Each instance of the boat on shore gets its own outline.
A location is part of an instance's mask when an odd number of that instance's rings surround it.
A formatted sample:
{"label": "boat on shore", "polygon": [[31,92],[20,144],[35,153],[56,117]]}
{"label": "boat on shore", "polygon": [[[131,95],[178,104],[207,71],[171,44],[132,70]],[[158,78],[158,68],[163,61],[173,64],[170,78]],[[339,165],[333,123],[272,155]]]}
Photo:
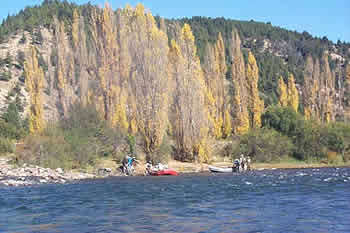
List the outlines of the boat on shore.
{"label": "boat on shore", "polygon": [[226,168],[222,168],[213,166],[209,166],[208,168],[210,172],[217,173],[229,173],[236,172],[236,169],[231,167]]}
{"label": "boat on shore", "polygon": [[175,176],[179,175],[178,172],[174,171],[176,170],[170,169],[163,169],[165,170],[160,170],[151,172],[150,175],[153,176]]}

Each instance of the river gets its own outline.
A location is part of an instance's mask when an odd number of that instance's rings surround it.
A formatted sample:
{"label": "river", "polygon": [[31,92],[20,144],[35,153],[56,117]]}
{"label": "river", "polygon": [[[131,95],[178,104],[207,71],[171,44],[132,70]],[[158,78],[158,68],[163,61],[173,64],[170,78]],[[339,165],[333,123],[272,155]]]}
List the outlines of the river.
{"label": "river", "polygon": [[324,168],[320,169],[302,169],[270,170],[258,171],[245,174],[218,174],[186,175],[175,177],[118,177],[58,185],[52,184],[28,187],[0,187],[0,232],[36,233],[49,232],[79,233],[102,232],[198,232],[298,232],[350,232],[350,168]]}

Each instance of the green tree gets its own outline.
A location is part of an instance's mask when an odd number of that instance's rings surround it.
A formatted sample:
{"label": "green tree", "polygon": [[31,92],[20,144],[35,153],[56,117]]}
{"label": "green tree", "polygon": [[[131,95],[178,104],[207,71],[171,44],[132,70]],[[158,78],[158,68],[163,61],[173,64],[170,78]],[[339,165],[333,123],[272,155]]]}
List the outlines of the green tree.
{"label": "green tree", "polygon": [[292,155],[294,150],[294,146],[290,138],[272,129],[264,128],[259,129],[254,129],[239,138],[238,148],[234,148],[234,154],[238,155],[242,153],[252,157],[254,161],[263,162],[277,161],[282,158],[280,157]]}
{"label": "green tree", "polygon": [[350,159],[350,127],[348,124],[341,122],[337,122],[335,123],[328,124],[323,126],[321,130],[321,140],[324,145],[328,148],[328,150],[336,152],[342,155],[345,161]]}

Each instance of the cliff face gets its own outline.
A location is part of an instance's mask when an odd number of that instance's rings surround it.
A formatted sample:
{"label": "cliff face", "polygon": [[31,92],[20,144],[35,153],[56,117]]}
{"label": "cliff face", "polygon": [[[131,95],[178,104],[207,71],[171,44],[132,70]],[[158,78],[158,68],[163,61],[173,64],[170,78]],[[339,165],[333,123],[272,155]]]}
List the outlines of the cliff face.
{"label": "cliff face", "polygon": [[[39,63],[40,67],[43,69],[45,77],[44,82],[44,87],[42,91],[43,98],[44,118],[46,120],[57,120],[59,116],[59,110],[57,107],[58,91],[54,86],[56,70],[56,67],[52,65],[53,61],[52,53],[55,47],[55,43],[53,30],[43,27],[37,27],[33,33],[29,33],[28,31],[20,31],[13,34],[4,42],[0,45],[0,59],[4,61],[8,60],[10,61],[0,67],[1,75],[8,74],[8,80],[0,80],[0,111],[4,111],[7,105],[18,96],[20,98],[24,108],[22,114],[23,117],[27,116],[30,110],[30,96],[26,87],[24,69],[24,63],[30,55],[30,49],[33,45],[37,51]],[[32,35],[40,34],[40,39],[36,38]]]}
{"label": "cliff face", "polygon": [[[76,15],[72,14],[70,23],[63,22],[56,19],[50,25],[36,26],[31,32],[22,29],[11,32],[0,44],[0,111],[4,111],[7,105],[17,97],[21,99],[24,106],[22,115],[26,116],[30,110],[31,98],[25,83],[24,64],[30,55],[30,49],[33,45],[37,51],[37,58],[45,77],[42,90],[43,108],[43,116],[45,121],[56,120],[67,115],[72,104],[79,102],[85,104],[93,103],[106,120],[124,122],[124,127],[130,127],[131,122],[136,118],[137,112],[135,101],[140,101],[139,94],[146,90],[141,90],[134,98],[130,98],[130,91],[138,91],[137,87],[141,84],[129,80],[141,79],[142,75],[148,72],[163,72],[161,67],[168,65],[150,59],[148,53],[155,53],[151,56],[163,56],[166,61],[168,48],[159,38],[166,37],[156,30],[167,32],[169,38],[175,38],[179,36],[176,27],[176,22],[166,23],[154,20],[141,11],[134,14],[145,14],[146,18],[136,22],[127,15],[132,11],[127,8],[115,13],[104,11],[94,8]],[[275,39],[271,36],[255,36],[242,29],[240,31],[243,51],[252,51],[256,56],[260,74],[259,89],[262,96],[272,96],[270,101],[265,101],[266,107],[278,98],[277,83],[276,77],[282,76],[288,84],[288,71],[296,76],[300,102],[299,110],[309,117],[314,117],[323,122],[349,117],[348,84],[345,70],[350,56],[350,48],[346,49],[346,45],[336,45],[328,41],[324,42],[320,56],[308,56],[308,52],[316,47],[303,47],[290,38],[283,38]],[[204,59],[204,43],[214,40],[210,33],[204,34],[199,32],[198,27],[192,26],[199,55]],[[226,56],[229,57],[230,44],[228,27],[224,27],[222,31],[226,47]],[[146,45],[143,39],[150,35],[155,36],[159,43],[151,46],[148,41]],[[142,34],[141,28],[148,24],[152,24],[150,29]],[[235,88],[234,84],[229,84],[227,88]],[[211,31],[204,26],[200,26],[205,31]],[[144,61],[155,63],[145,65]],[[314,39],[310,39],[311,43],[316,43]],[[158,25],[157,30],[151,27]],[[228,58],[226,64],[231,65]],[[151,69],[151,64],[157,68]],[[163,76],[168,71],[164,70]],[[270,73],[264,72],[270,69]],[[144,48],[150,46],[149,50]],[[281,65],[276,66],[279,61]]]}

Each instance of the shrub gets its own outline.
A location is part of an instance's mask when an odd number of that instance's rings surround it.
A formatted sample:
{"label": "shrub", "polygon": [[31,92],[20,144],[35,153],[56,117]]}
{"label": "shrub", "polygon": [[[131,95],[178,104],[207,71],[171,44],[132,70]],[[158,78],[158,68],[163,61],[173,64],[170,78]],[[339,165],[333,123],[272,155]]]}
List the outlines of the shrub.
{"label": "shrub", "polygon": [[322,129],[322,135],[323,143],[331,150],[341,153],[345,153],[345,152],[350,150],[350,125],[345,123],[340,122],[336,122],[325,126]]}
{"label": "shrub", "polygon": [[20,163],[33,163],[41,166],[55,168],[60,167],[68,169],[81,168],[85,168],[95,164],[99,157],[103,156],[116,155],[119,144],[125,142],[125,136],[113,129],[108,128],[104,121],[100,119],[99,115],[94,108],[83,108],[80,104],[72,107],[68,118],[63,120],[57,125],[53,125],[44,130],[42,135],[32,135],[25,140],[27,148],[24,152],[18,153],[17,157]]}
{"label": "shrub", "polygon": [[16,161],[20,164],[26,163],[38,165],[44,167],[56,168],[60,167],[65,169],[72,168],[72,162],[68,158],[68,150],[67,145],[62,134],[59,130],[52,128],[46,130],[45,135],[41,136],[33,136],[27,137],[24,141],[24,149],[16,151]]}
{"label": "shrub", "polygon": [[298,130],[304,126],[305,122],[302,115],[296,113],[293,109],[289,107],[272,106],[267,109],[267,110],[262,116],[262,126],[265,127],[274,129],[290,137],[295,137],[297,133],[298,135]]}
{"label": "shrub", "polygon": [[18,140],[26,136],[26,135],[28,131],[27,126],[27,122],[22,120],[19,114],[19,110],[18,107],[21,107],[21,103],[16,98],[14,102],[11,102],[8,106],[6,111],[1,115],[0,124],[0,136],[11,139],[16,139]]}
{"label": "shrub", "polygon": [[247,155],[251,157],[256,161],[262,162],[266,162],[277,161],[282,157],[286,155],[292,155],[294,148],[293,144],[289,138],[279,133],[275,130],[266,128],[253,130],[244,135],[239,138],[239,143],[235,143],[236,147],[234,147],[233,152],[233,156],[237,157],[241,154]]}
{"label": "shrub", "polygon": [[8,123],[3,120],[0,119],[0,136],[11,139],[15,139],[19,136],[17,130],[16,126],[12,124]]}
{"label": "shrub", "polygon": [[14,151],[14,145],[10,140],[6,138],[0,137],[0,153],[13,153]]}
{"label": "shrub", "polygon": [[158,163],[166,163],[170,160],[172,151],[172,149],[169,138],[166,136],[164,136],[162,143],[160,146],[154,153],[150,154],[150,158],[151,162],[155,164]]}
{"label": "shrub", "polygon": [[129,153],[133,156],[134,155],[135,145],[136,141],[135,136],[131,135],[127,135],[127,142],[129,146],[129,151],[130,149]]}
{"label": "shrub", "polygon": [[318,159],[326,157],[327,150],[326,146],[322,143],[320,126],[312,121],[307,121],[298,128],[296,134],[293,139],[296,149],[293,155],[295,158],[303,160],[309,160],[314,158]]}
{"label": "shrub", "polygon": [[328,150],[337,152],[338,153],[342,155],[344,160],[347,160],[347,158],[350,153],[350,125],[341,122],[337,122],[335,123],[329,124],[322,127],[321,132],[321,139],[322,143],[326,146]]}
{"label": "shrub", "polygon": [[337,153],[333,151],[328,151],[327,154],[327,159],[329,163],[334,163],[336,161],[337,157]]}
{"label": "shrub", "polygon": [[230,157],[232,152],[235,147],[236,145],[237,147],[235,140],[234,142],[226,144],[219,152],[219,155],[223,157]]}
{"label": "shrub", "polygon": [[0,74],[0,81],[9,81],[11,78],[11,74],[8,72],[3,72],[1,73]]}
{"label": "shrub", "polygon": [[96,158],[95,154],[96,150],[92,141],[89,140],[85,137],[75,131],[74,129],[70,132],[66,132],[59,128],[55,127],[50,127],[45,129],[42,135],[32,135],[26,138],[24,142],[26,146],[26,150],[22,151],[17,154],[17,159],[19,163],[25,163],[34,164],[45,167],[56,168],[60,167],[65,169],[82,168],[94,162]]}
{"label": "shrub", "polygon": [[284,135],[289,137],[292,141],[295,147],[295,150],[293,154],[294,157],[301,160],[310,160],[312,157],[317,159],[325,157],[327,152],[327,148],[322,140],[321,129],[320,125],[316,122],[310,121],[305,120],[302,115],[299,114],[289,107],[271,106],[267,110],[262,117],[262,122],[263,126],[276,130]]}

